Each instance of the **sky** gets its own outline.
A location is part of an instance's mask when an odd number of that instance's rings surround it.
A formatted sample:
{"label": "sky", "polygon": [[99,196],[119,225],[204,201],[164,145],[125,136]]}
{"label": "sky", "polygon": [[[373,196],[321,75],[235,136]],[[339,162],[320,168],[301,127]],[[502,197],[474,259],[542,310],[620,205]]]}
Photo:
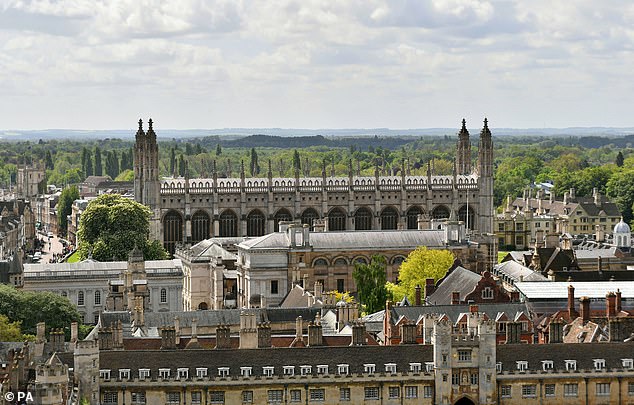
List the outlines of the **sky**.
{"label": "sky", "polygon": [[491,127],[525,128],[595,126],[634,127],[634,2],[603,0],[428,0],[172,0],[0,0],[0,129],[135,129],[138,118],[153,118],[156,129],[225,128],[408,128],[459,127],[463,116],[471,127],[479,127],[486,115]]}

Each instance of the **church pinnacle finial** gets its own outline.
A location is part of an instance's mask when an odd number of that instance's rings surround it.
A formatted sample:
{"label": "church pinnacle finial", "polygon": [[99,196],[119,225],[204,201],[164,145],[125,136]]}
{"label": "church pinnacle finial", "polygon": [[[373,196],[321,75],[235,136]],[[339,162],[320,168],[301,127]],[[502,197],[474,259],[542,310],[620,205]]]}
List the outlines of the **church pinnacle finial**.
{"label": "church pinnacle finial", "polygon": [[466,130],[466,119],[463,118],[462,121],[462,130]]}
{"label": "church pinnacle finial", "polygon": [[488,130],[488,120],[485,116],[484,121],[484,128],[487,128]]}
{"label": "church pinnacle finial", "polygon": [[151,130],[153,129],[153,121],[151,118],[148,120],[149,130]]}
{"label": "church pinnacle finial", "polygon": [[143,123],[142,119],[139,119],[138,123],[139,127],[139,130],[142,131],[142,123]]}

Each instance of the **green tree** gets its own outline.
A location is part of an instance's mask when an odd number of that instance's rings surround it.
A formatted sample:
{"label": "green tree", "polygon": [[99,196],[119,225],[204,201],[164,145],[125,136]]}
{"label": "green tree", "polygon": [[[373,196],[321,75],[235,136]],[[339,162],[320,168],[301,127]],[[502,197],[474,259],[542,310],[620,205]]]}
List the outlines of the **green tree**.
{"label": "green tree", "polygon": [[67,235],[67,227],[68,225],[67,216],[72,213],[72,203],[76,200],[80,198],[78,188],[74,185],[64,189],[61,194],[58,203],[57,208],[58,222],[60,230],[62,235]]}
{"label": "green tree", "polygon": [[260,169],[258,161],[258,155],[255,149],[256,148],[251,148],[250,157],[250,172],[251,176],[255,176],[260,173]]}
{"label": "green tree", "polygon": [[108,151],[106,155],[106,174],[113,179],[117,177],[120,171],[118,157],[116,151]]}
{"label": "green tree", "polygon": [[182,178],[183,177],[185,176],[186,168],[186,164],[185,159],[183,154],[180,154],[179,159],[179,174]]}
{"label": "green tree", "polygon": [[174,175],[175,174],[176,162],[175,148],[173,146],[170,150],[170,156],[169,173],[170,175]]}
{"label": "green tree", "polygon": [[88,155],[83,170],[85,177],[92,176],[94,172],[93,169],[92,160],[90,155]]}
{"label": "green tree", "polygon": [[121,172],[114,180],[117,181],[126,181],[131,182],[129,181],[134,181],[134,174],[133,170],[129,169],[126,170]]}
{"label": "green tree", "polygon": [[167,258],[167,253],[158,241],[149,241],[149,221],[151,217],[151,211],[145,206],[135,201],[113,194],[106,194],[98,197],[90,202],[82,215],[78,232],[79,256],[81,260],[87,258],[90,251],[95,260],[101,261],[126,260],[130,252],[135,246],[142,250],[146,260],[157,260]]}
{"label": "green tree", "polygon": [[51,152],[50,150],[46,150],[45,157],[45,168],[49,170],[53,170],[54,169],[54,165]]}
{"label": "green tree", "polygon": [[185,144],[185,153],[188,157],[189,156],[193,155],[193,148],[191,144],[189,142]]}
{"label": "green tree", "polygon": [[614,173],[610,178],[606,186],[606,191],[609,198],[616,203],[621,212],[625,222],[630,223],[633,218],[634,188],[634,169],[627,170],[621,170]]}
{"label": "green tree", "polygon": [[624,163],[624,157],[622,152],[620,151],[619,151],[616,157],[615,163],[617,166],[618,167],[622,167]]}
{"label": "green tree", "polygon": [[399,269],[398,284],[387,282],[387,288],[395,301],[401,301],[405,295],[412,303],[415,299],[415,289],[417,285],[424,286],[427,278],[433,278],[437,280],[443,277],[454,261],[454,256],[449,250],[431,250],[424,246],[422,246],[411,252],[406,259],[401,265]]}
{"label": "green tree", "polygon": [[220,156],[222,153],[222,149],[220,144],[218,144],[220,143],[216,144],[216,156]]}
{"label": "green tree", "polygon": [[7,316],[0,314],[0,342],[18,342],[23,341],[23,337],[20,326],[20,322],[10,322]]}
{"label": "green tree", "polygon": [[386,278],[386,268],[387,264],[385,256],[379,255],[373,255],[369,264],[359,263],[354,264],[355,268],[352,275],[356,285],[360,303],[364,305],[366,313],[374,313],[384,308],[387,299]]}
{"label": "green tree", "polygon": [[301,170],[301,158],[299,153],[297,149],[295,149],[293,153],[293,161],[292,159],[293,164],[293,168],[297,170]]}
{"label": "green tree", "polygon": [[96,145],[94,153],[95,156],[94,173],[97,176],[103,176],[102,157],[100,148]]}

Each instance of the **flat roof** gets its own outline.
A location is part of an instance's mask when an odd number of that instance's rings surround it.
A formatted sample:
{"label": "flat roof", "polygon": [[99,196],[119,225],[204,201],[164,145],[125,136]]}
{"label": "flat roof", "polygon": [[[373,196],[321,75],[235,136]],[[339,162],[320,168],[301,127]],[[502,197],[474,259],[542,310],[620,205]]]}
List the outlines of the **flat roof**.
{"label": "flat roof", "polygon": [[604,281],[602,282],[516,282],[514,285],[520,293],[529,300],[534,299],[567,299],[568,293],[568,286],[571,285],[575,288],[575,298],[577,299],[583,296],[591,298],[600,298],[604,299],[608,292],[615,292],[620,289],[623,298],[634,298],[634,281]]}

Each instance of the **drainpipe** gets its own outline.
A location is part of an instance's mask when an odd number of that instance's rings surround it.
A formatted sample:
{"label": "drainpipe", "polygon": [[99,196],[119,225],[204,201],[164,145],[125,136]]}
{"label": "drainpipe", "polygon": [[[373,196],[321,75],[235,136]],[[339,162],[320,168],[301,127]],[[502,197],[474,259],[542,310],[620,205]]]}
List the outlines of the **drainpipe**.
{"label": "drainpipe", "polygon": [[588,388],[588,378],[586,377],[584,378],[585,386],[585,404],[587,405],[588,403],[588,395],[589,397]]}

